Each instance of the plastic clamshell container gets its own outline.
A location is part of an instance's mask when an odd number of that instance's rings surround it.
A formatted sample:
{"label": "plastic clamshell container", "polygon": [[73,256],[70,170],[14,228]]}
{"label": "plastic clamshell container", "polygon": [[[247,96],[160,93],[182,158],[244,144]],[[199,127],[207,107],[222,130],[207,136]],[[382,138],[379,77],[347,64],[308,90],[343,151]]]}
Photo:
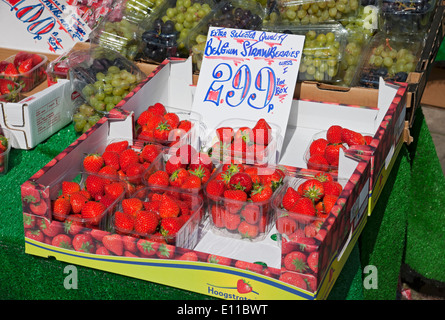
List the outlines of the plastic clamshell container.
{"label": "plastic clamshell container", "polygon": [[367,48],[363,53],[353,85],[365,87],[378,88],[380,76],[386,81],[405,82],[410,72],[414,72],[417,68],[424,45],[425,41],[421,34],[413,34],[408,37],[402,37],[395,34],[388,34],[381,32],[373,36]]}
{"label": "plastic clamshell container", "polygon": [[9,156],[12,144],[12,139],[14,139],[14,136],[10,133],[8,129],[0,127],[0,175],[4,175],[8,173],[9,167]]}
{"label": "plastic clamshell container", "polygon": [[167,113],[175,113],[178,117],[180,122],[183,121],[189,121],[191,124],[191,128],[187,131],[178,127],[176,128],[172,128],[169,133],[167,139],[162,139],[154,137],[152,131],[148,134],[144,132],[143,127],[139,126],[136,133],[136,139],[144,141],[154,142],[167,147],[179,147],[184,144],[188,144],[192,146],[197,150],[200,150],[202,142],[202,135],[206,128],[205,124],[203,123],[201,114],[194,111],[165,106]]}
{"label": "plastic clamshell container", "polygon": [[[75,51],[69,57],[70,72],[69,76],[74,90],[80,93],[86,102],[98,111],[107,112],[113,108],[146,76],[134,63],[115,51],[98,46],[94,46],[87,50],[81,50]],[[126,71],[120,78],[116,75],[125,70]]]}
{"label": "plastic clamshell container", "polygon": [[426,33],[429,29],[432,19],[432,15],[436,6],[436,0],[399,0],[395,1],[389,0],[379,0],[379,4],[381,12],[380,15],[380,25],[381,31],[392,33],[401,33],[405,34],[418,33]]}
{"label": "plastic clamshell container", "polygon": [[[270,164],[275,165],[279,158],[278,149],[280,151],[283,139],[281,129],[278,125],[268,122],[271,129],[269,141],[266,146],[262,143],[255,143],[251,129],[256,125],[257,120],[242,119],[236,118],[232,118],[221,121],[207,136],[203,142],[203,151],[209,155],[214,163],[225,163],[235,161],[242,163],[259,165]],[[232,128],[234,137],[243,132],[250,142],[248,142],[245,151],[243,147],[245,143],[235,137],[229,141],[225,141],[221,142],[216,131],[220,128]],[[263,135],[259,135],[258,138],[261,142],[267,135],[266,131]]]}
{"label": "plastic clamshell container", "polygon": [[270,0],[268,5],[270,9],[267,19],[266,24],[271,25],[278,23],[290,26],[297,25],[312,25],[323,24],[329,22],[339,22],[358,16],[360,5],[360,0]]}
{"label": "plastic clamshell container", "polygon": [[77,175],[62,176],[62,177],[50,185],[49,184],[51,206],[49,210],[51,210],[50,215],[53,221],[54,220],[62,223],[70,221],[80,227],[87,227],[106,231],[110,231],[111,227],[111,216],[113,212],[117,208],[117,204],[122,200],[125,195],[124,191],[115,199],[105,199],[104,195],[98,196],[90,195],[88,201],[102,203],[104,209],[99,214],[93,217],[86,217],[81,213],[74,213],[71,208],[70,214],[65,214],[55,213],[53,209],[54,201],[62,195],[62,188],[63,182],[77,182],[83,191],[86,187],[87,179],[105,179],[109,181],[106,183],[119,182],[113,178],[115,177],[81,171],[83,172],[77,172]]}
{"label": "plastic clamshell container", "polygon": [[22,100],[22,93],[23,85],[14,81],[15,87],[16,88],[12,91],[11,92],[0,95],[0,102],[17,102],[21,100]]}
{"label": "plastic clamshell container", "polygon": [[[176,234],[169,234],[162,229],[162,215],[159,215],[159,225],[154,233],[141,233],[133,228],[124,230],[115,224],[115,213],[112,217],[112,227],[113,231],[123,235],[127,235],[148,240],[154,242],[165,241],[169,244],[174,245],[178,247],[192,249],[196,246],[200,238],[201,224],[205,214],[203,206],[203,199],[195,195],[177,190],[173,190],[170,188],[165,188],[158,186],[147,186],[132,193],[127,199],[137,198],[142,201],[144,207],[142,211],[148,210],[146,207],[150,201],[159,201],[164,194],[174,201],[179,204],[180,208],[177,218],[185,222]],[[116,211],[120,212],[124,212],[121,200]],[[159,214],[158,209],[150,208]],[[134,219],[137,220],[137,212]]]}
{"label": "plastic clamshell container", "polygon": [[[23,93],[28,92],[32,90],[40,84],[45,81],[46,77],[46,72],[48,61],[48,57],[42,54],[37,54],[42,59],[39,63],[35,65],[28,71],[24,73],[19,73],[13,76],[4,74],[5,73],[0,73],[0,78],[6,78],[11,80],[21,85],[22,87],[21,92]],[[14,63],[16,55],[12,55],[3,61]]]}
{"label": "plastic clamshell container", "polygon": [[[185,58],[189,56],[186,46],[187,35],[207,16],[213,11],[215,7],[220,7],[214,0],[191,0],[190,6],[186,7],[175,0],[166,0],[155,10],[151,16],[144,20],[141,26],[143,30],[142,39],[142,59],[150,61],[160,62],[169,57],[176,56]],[[160,20],[164,26],[167,24],[171,25],[167,28],[160,28]],[[157,37],[154,37],[155,33],[159,33]],[[164,33],[165,29],[169,30]]]}
{"label": "plastic clamshell container", "polygon": [[[207,210],[209,217],[209,224],[210,228],[215,234],[235,239],[255,242],[263,240],[271,230],[275,221],[275,216],[272,205],[274,199],[283,185],[279,184],[273,192],[272,196],[266,200],[254,202],[249,200],[245,201],[236,200],[210,194],[205,189],[205,198],[207,202]],[[243,164],[243,172],[248,168],[256,168],[260,181],[264,176],[273,174],[277,169],[281,169],[283,173],[283,180],[288,171],[278,166],[269,165],[267,166],[255,166]],[[210,178],[208,184],[211,180],[218,179],[221,174],[228,170],[224,165],[220,165]]]}
{"label": "plastic clamshell container", "polygon": [[265,16],[265,11],[259,2],[254,0],[252,1],[233,0],[235,1],[221,1],[206,17],[201,20],[197,26],[190,31],[185,42],[185,46],[188,52],[192,57],[194,71],[198,71],[200,70],[208,33],[209,26],[230,28],[252,30],[261,30]]}
{"label": "plastic clamshell container", "polygon": [[340,62],[342,61],[347,41],[347,31],[340,23],[327,23],[322,25],[303,25],[299,26],[281,25],[267,26],[262,29],[271,32],[277,32],[302,35],[306,36],[298,76],[298,81],[315,81],[329,83],[338,83],[342,81],[342,76],[340,72]]}
{"label": "plastic clamshell container", "polygon": [[50,86],[56,83],[58,79],[68,79],[69,75],[69,68],[67,64],[68,53],[66,53],[59,56],[59,57],[54,60],[49,62],[46,69],[48,86]]}

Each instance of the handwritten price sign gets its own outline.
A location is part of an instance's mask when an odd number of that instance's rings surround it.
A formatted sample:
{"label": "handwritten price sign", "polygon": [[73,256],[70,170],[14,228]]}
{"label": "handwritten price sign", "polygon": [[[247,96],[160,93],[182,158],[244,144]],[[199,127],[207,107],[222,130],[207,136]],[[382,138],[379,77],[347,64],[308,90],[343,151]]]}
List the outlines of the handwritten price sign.
{"label": "handwritten price sign", "polygon": [[281,127],[286,128],[298,73],[305,36],[258,31],[210,27],[205,48],[198,82],[193,105],[194,111],[201,113],[209,130],[213,130],[223,120],[233,118],[256,120],[262,118]]}

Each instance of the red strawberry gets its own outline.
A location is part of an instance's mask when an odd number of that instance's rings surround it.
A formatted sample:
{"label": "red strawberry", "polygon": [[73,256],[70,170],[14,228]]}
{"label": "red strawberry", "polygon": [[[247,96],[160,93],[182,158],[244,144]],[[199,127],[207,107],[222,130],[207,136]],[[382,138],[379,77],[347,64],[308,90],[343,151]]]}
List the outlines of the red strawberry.
{"label": "red strawberry", "polygon": [[258,120],[254,127],[252,129],[253,140],[255,144],[266,145],[268,145],[272,139],[272,129],[265,119],[261,118],[263,119]]}
{"label": "red strawberry", "polygon": [[162,170],[159,170],[150,175],[147,181],[149,185],[168,186],[169,184],[169,176],[167,172]]}
{"label": "red strawberry", "polygon": [[303,277],[299,274],[291,272],[285,272],[280,275],[279,280],[292,285],[296,287],[301,288],[305,290],[307,290],[307,283]]}
{"label": "red strawberry", "polygon": [[313,251],[315,252],[311,252],[307,258],[307,263],[309,267],[314,273],[318,273],[319,256],[319,252],[317,251]]}
{"label": "red strawberry", "polygon": [[246,294],[252,291],[252,287],[247,281],[243,279],[239,279],[237,282],[237,289],[238,293],[242,294]]}
{"label": "red strawberry", "polygon": [[373,137],[369,135],[364,135],[365,143],[366,145],[370,145],[373,139]]}
{"label": "red strawberry", "polygon": [[247,194],[242,190],[230,190],[232,189],[224,191],[223,195],[225,199],[225,206],[227,210],[231,213],[235,213],[239,211],[247,200]]}
{"label": "red strawberry", "polygon": [[324,195],[324,190],[323,183],[318,180],[314,178],[307,180],[301,184],[298,188],[299,193],[304,197],[308,198],[315,202],[319,201]]}
{"label": "red strawberry", "polygon": [[361,134],[352,130],[346,129],[348,128],[344,128],[341,132],[341,136],[342,142],[346,143],[349,147],[356,145],[364,145],[366,144],[364,136]]}
{"label": "red strawberry", "polygon": [[163,243],[159,245],[158,250],[156,253],[157,256],[161,259],[173,259],[175,256],[176,247],[173,245],[169,245],[165,243]]}
{"label": "red strawberry", "polygon": [[53,214],[53,218],[60,221],[64,221],[65,218],[69,215],[71,211],[71,207],[69,199],[65,198],[59,198],[54,201],[52,210]]}
{"label": "red strawberry", "polygon": [[167,121],[162,121],[155,127],[154,132],[154,138],[159,139],[157,140],[167,141],[169,140],[169,136],[170,132],[172,129],[170,125],[169,125]]}
{"label": "red strawberry", "polygon": [[74,236],[72,243],[74,250],[76,251],[88,253],[94,252],[95,246],[94,241],[91,235],[89,234],[78,234]]}
{"label": "red strawberry", "polygon": [[182,162],[182,158],[178,156],[174,155],[171,155],[168,159],[165,164],[165,171],[170,175],[175,171],[180,168],[185,168],[187,167],[187,163]]}
{"label": "red strawberry", "polygon": [[296,202],[301,196],[294,188],[290,187],[288,187],[283,197],[282,202],[282,206],[285,210],[289,210],[294,206]]}
{"label": "red strawberry", "polygon": [[213,225],[217,227],[218,228],[223,228],[224,226],[224,217],[226,214],[226,210],[220,206],[216,205],[213,205],[210,212],[212,220]]}
{"label": "red strawberry", "polygon": [[29,206],[32,212],[37,215],[42,216],[46,215],[48,207],[47,202],[42,199],[41,201],[33,203],[32,202]]}
{"label": "red strawberry", "polygon": [[249,203],[244,206],[244,207],[241,211],[241,217],[248,223],[254,225],[252,224],[257,224],[260,220],[262,214],[260,209],[257,204]]}
{"label": "red strawberry", "polygon": [[213,263],[227,266],[231,265],[232,259],[230,258],[214,254],[210,254],[207,258],[207,262],[209,263]]}
{"label": "red strawberry", "polygon": [[52,238],[58,234],[63,232],[63,225],[58,221],[51,221],[51,222],[45,219],[41,219],[41,221],[39,225],[39,229],[48,237]]}
{"label": "red strawberry", "polygon": [[123,246],[122,237],[118,234],[108,234],[110,235],[105,235],[102,240],[103,245],[110,251],[115,254],[119,256],[123,255]]}
{"label": "red strawberry", "polygon": [[14,58],[13,63],[16,68],[18,68],[22,62],[32,57],[32,54],[25,51],[19,51],[19,52],[15,54]]}
{"label": "red strawberry", "polygon": [[183,144],[185,145],[182,145],[176,150],[175,155],[181,158],[181,163],[190,164],[192,160],[192,158],[196,157],[197,153],[198,153],[194,147],[188,144]]}
{"label": "red strawberry", "polygon": [[18,71],[16,67],[15,67],[13,63],[9,63],[6,67],[3,73],[4,73],[4,75],[8,77],[15,78],[16,75],[18,75]]}
{"label": "red strawberry", "polygon": [[38,229],[36,230],[31,230],[29,229],[25,231],[25,237],[31,239],[35,240],[36,241],[43,242],[45,238],[45,236],[42,231]]}
{"label": "red strawberry", "polygon": [[233,162],[229,163],[224,163],[222,166],[222,172],[226,172],[231,175],[238,172],[244,172],[245,170],[244,165],[238,163],[234,163]]}
{"label": "red strawberry", "polygon": [[85,196],[83,192],[79,191],[70,195],[69,200],[71,208],[74,214],[76,214],[80,213],[84,205],[89,201],[87,197]]}
{"label": "red strawberry", "polygon": [[335,181],[325,181],[327,182],[323,182],[323,187],[325,196],[326,195],[332,195],[339,196],[341,193],[343,189],[342,185],[339,182]]}
{"label": "red strawberry", "polygon": [[136,122],[141,126],[145,125],[148,121],[152,115],[152,112],[149,110],[144,110],[140,115],[137,120]]}
{"label": "red strawberry", "polygon": [[33,61],[33,66],[36,66],[40,64],[43,60],[42,56],[38,54],[31,54],[31,58]]}
{"label": "red strawberry", "polygon": [[169,178],[169,183],[171,186],[180,187],[183,185],[186,179],[190,174],[189,171],[184,168],[179,168],[172,173]]}
{"label": "red strawberry", "polygon": [[121,196],[125,191],[123,184],[120,182],[112,182],[104,186],[104,194],[111,199],[115,200]]}
{"label": "red strawberry", "polygon": [[299,221],[303,223],[305,223],[309,221],[312,221],[316,214],[315,206],[314,205],[311,199],[305,197],[301,197],[291,209],[290,212],[298,214],[296,217],[296,215],[292,215],[292,217]]}
{"label": "red strawberry", "polygon": [[155,103],[155,104],[148,107],[148,111],[149,109],[153,114],[164,115],[168,112],[163,104],[158,102],[159,103]]}
{"label": "red strawberry", "polygon": [[143,204],[142,200],[138,199],[140,198],[131,197],[133,198],[129,198],[123,199],[121,203],[123,212],[124,212],[133,216],[136,216],[138,212],[142,210],[144,205]]}
{"label": "red strawberry", "polygon": [[241,222],[241,220],[240,215],[235,213],[235,214],[228,212],[230,211],[225,211],[225,213],[223,217],[224,227],[229,230],[233,231],[237,229]]}
{"label": "red strawberry", "polygon": [[104,152],[109,151],[113,151],[118,153],[119,154],[125,150],[129,147],[129,142],[127,141],[116,141],[118,142],[113,142],[108,144],[105,149]]}
{"label": "red strawberry", "polygon": [[281,234],[291,235],[297,228],[297,224],[295,220],[286,215],[285,215],[278,217],[276,221],[276,225],[277,231]]}
{"label": "red strawberry", "polygon": [[139,234],[145,236],[155,233],[157,229],[159,221],[159,218],[157,214],[153,212],[143,210],[145,211],[139,211],[136,216],[134,227],[135,231]]}
{"label": "red strawberry", "polygon": [[132,232],[134,227],[134,217],[131,215],[120,211],[116,211],[114,217],[114,224],[117,231],[117,232],[127,234]]}
{"label": "red strawberry", "polygon": [[77,192],[81,190],[80,185],[76,182],[67,181],[63,181],[62,184],[62,194],[68,195],[72,193]]}
{"label": "red strawberry", "polygon": [[216,200],[223,195],[224,192],[226,188],[224,182],[219,180],[211,180],[207,183],[206,187],[206,191],[208,196],[212,199]]}
{"label": "red strawberry", "polygon": [[324,157],[324,156],[316,154],[316,155],[311,156],[308,160],[307,165],[308,169],[322,171],[328,171],[329,167],[329,163],[328,162]]}
{"label": "red strawberry", "polygon": [[343,128],[341,126],[337,125],[333,125],[329,127],[326,133],[326,138],[329,143],[334,144],[338,144],[343,142],[342,139],[341,133]]}
{"label": "red strawberry", "polygon": [[178,217],[171,217],[167,218],[162,219],[160,224],[161,234],[168,239],[172,240],[180,229],[181,229],[184,224],[184,220]]}
{"label": "red strawberry", "polygon": [[179,124],[178,123],[178,128],[184,130],[185,132],[189,132],[193,125],[193,123],[189,120],[181,120]]}
{"label": "red strawberry", "polygon": [[272,197],[273,193],[273,192],[272,188],[268,185],[256,185],[252,190],[250,199],[254,202],[262,202],[267,201]]}
{"label": "red strawberry", "polygon": [[137,162],[129,164],[126,168],[126,172],[127,181],[132,184],[138,185],[142,184],[142,182],[143,174],[146,169],[144,165],[140,163]]}
{"label": "red strawberry", "polygon": [[328,181],[332,181],[333,180],[333,176],[330,173],[326,172],[319,172],[314,175],[314,178],[322,182]]}
{"label": "red strawberry", "polygon": [[137,243],[137,247],[139,251],[144,257],[153,256],[156,252],[159,246],[159,243],[155,242],[152,242],[144,239],[140,239]]}
{"label": "red strawberry", "polygon": [[8,94],[15,91],[17,88],[17,84],[11,80],[7,79],[0,79],[0,92],[2,95],[7,94]]}
{"label": "red strawberry", "polygon": [[159,214],[160,218],[174,217],[178,216],[180,212],[180,208],[174,199],[173,199],[169,196],[163,193],[161,203],[159,209]]}
{"label": "red strawberry", "polygon": [[138,153],[134,150],[130,148],[128,148],[120,153],[119,156],[119,161],[120,167],[125,173],[129,166],[130,165],[135,163],[139,163],[139,157]]}
{"label": "red strawberry", "polygon": [[338,198],[337,196],[331,195],[325,195],[323,199],[323,211],[326,215],[327,214],[332,210],[332,208],[335,204]]}
{"label": "red strawberry", "polygon": [[242,238],[253,239],[257,237],[259,233],[259,230],[257,225],[253,225],[246,222],[247,221],[242,221],[239,225],[237,229],[240,234]]}
{"label": "red strawberry", "polygon": [[189,176],[185,178],[184,182],[181,186],[182,189],[192,190],[201,188],[202,184],[201,180],[198,176],[191,174],[189,174]]}
{"label": "red strawberry", "polygon": [[85,180],[85,186],[86,190],[90,193],[92,197],[103,195],[104,191],[105,181],[104,179],[98,176],[94,175],[88,175],[86,179]]}
{"label": "red strawberry", "polygon": [[164,116],[164,117],[171,128],[177,128],[179,124],[180,120],[179,116],[176,113],[172,112],[167,112]]}
{"label": "red strawberry", "polygon": [[246,126],[245,126],[237,129],[234,136],[234,140],[243,141],[244,143],[248,143],[253,142],[254,138],[253,134],[252,129]]}
{"label": "red strawberry", "polygon": [[143,160],[148,162],[151,163],[153,162],[160,153],[162,149],[161,148],[159,145],[153,144],[148,144],[144,146],[141,152],[141,156]]}
{"label": "red strawberry", "polygon": [[190,251],[186,252],[179,257],[178,256],[177,260],[188,261],[198,261],[199,259],[197,253],[193,251]]}
{"label": "red strawberry", "polygon": [[229,188],[236,190],[242,190],[248,193],[252,190],[253,185],[252,180],[250,175],[244,172],[237,172],[231,176],[229,183]]}
{"label": "red strawberry", "polygon": [[302,273],[306,271],[308,267],[307,262],[307,258],[305,254],[301,252],[297,251],[293,251],[285,255],[285,256],[283,260],[284,266],[287,270],[293,271],[300,272]]}
{"label": "red strawberry", "polygon": [[323,155],[326,147],[328,145],[328,141],[326,139],[322,138],[319,138],[315,140],[310,144],[309,151],[310,156],[317,155],[315,154]]}
{"label": "red strawberry", "polygon": [[233,139],[234,135],[234,129],[230,127],[220,127],[216,129],[216,134],[219,140],[220,141],[224,143],[231,143]]}
{"label": "red strawberry", "polygon": [[210,157],[207,154],[202,152],[199,152],[192,155],[190,163],[188,168],[191,170],[195,170],[201,166],[205,167],[211,172],[213,168],[213,164]]}
{"label": "red strawberry", "polygon": [[327,144],[325,151],[324,156],[328,163],[332,166],[338,166],[339,160],[339,155],[340,149],[341,149],[345,150],[346,148],[341,144],[329,144],[328,146]]}
{"label": "red strawberry", "polygon": [[80,214],[71,214],[65,219],[64,224],[64,229],[65,233],[72,235],[75,235],[81,232],[84,228],[81,221],[82,218]]}
{"label": "red strawberry", "polygon": [[207,182],[211,175],[211,173],[208,167],[204,166],[200,166],[194,169],[189,169],[189,173],[196,176],[201,180],[201,184],[205,184]]}
{"label": "red strawberry", "polygon": [[66,249],[72,249],[72,241],[71,237],[65,234],[58,234],[52,239],[51,244],[54,246]]}
{"label": "red strawberry", "polygon": [[109,166],[113,168],[117,171],[120,170],[119,153],[115,151],[104,151],[102,155],[102,157],[105,166]]}
{"label": "red strawberry", "polygon": [[88,201],[83,207],[81,211],[81,214],[82,218],[89,220],[90,223],[94,225],[98,225],[101,219],[101,217],[106,208],[102,203],[95,201]]}
{"label": "red strawberry", "polygon": [[34,66],[33,60],[32,58],[28,58],[21,63],[17,69],[19,73],[24,74],[24,73],[28,73]]}

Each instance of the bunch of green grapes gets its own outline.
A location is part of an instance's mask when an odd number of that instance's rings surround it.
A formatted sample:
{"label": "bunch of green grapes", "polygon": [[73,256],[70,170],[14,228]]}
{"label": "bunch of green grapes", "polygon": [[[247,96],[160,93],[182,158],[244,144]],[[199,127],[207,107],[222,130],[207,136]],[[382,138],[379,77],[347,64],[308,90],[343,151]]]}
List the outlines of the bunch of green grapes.
{"label": "bunch of green grapes", "polygon": [[369,65],[373,67],[383,67],[387,69],[389,76],[393,76],[398,73],[402,72],[407,73],[415,71],[417,60],[416,55],[412,53],[409,49],[403,48],[398,50],[387,45],[380,44],[380,45],[373,49],[371,55],[369,59]]}
{"label": "bunch of green grapes", "polygon": [[139,23],[152,13],[154,9],[160,6],[165,0],[128,0],[125,5],[124,16],[129,20],[135,23]]}
{"label": "bunch of green grapes", "polygon": [[85,85],[82,90],[82,96],[86,99],[88,104],[94,108],[97,112],[108,112],[112,109],[130,92],[131,92],[142,79],[138,74],[134,74],[124,69],[120,69],[118,66],[112,65],[104,72],[96,72],[96,82]]}
{"label": "bunch of green grapes", "polygon": [[339,68],[339,63],[341,56],[340,48],[341,44],[336,38],[334,32],[318,33],[312,29],[306,33],[306,40],[303,49],[303,53],[299,71],[299,80],[308,80],[325,81],[330,82],[337,76]]}
{"label": "bunch of green grapes", "polygon": [[359,7],[359,0],[333,0],[311,1],[277,0],[272,0],[276,2],[276,6],[272,6],[273,10],[269,13],[268,22],[272,24],[279,21],[293,25],[312,25],[319,24],[330,21],[340,21],[356,13]]}
{"label": "bunch of green grapes", "polygon": [[210,13],[212,9],[209,3],[190,0],[177,0],[175,6],[167,8],[163,16],[162,15],[162,20],[165,22],[169,20],[174,22],[175,29],[180,33],[177,40],[180,45],[184,46],[184,42],[186,39],[191,29],[197,25],[204,17]]}
{"label": "bunch of green grapes", "polygon": [[73,116],[73,123],[75,131],[80,134],[85,132],[98,122],[98,121],[103,115],[102,113],[98,112],[91,106],[86,103],[82,103],[77,109]]}

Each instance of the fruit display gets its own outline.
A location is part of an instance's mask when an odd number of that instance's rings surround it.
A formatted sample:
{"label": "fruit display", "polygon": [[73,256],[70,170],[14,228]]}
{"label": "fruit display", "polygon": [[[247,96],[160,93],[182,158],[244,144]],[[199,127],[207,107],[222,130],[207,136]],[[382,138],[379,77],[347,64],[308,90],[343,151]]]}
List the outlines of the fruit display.
{"label": "fruit display", "polygon": [[199,149],[201,126],[201,117],[197,112],[183,110],[166,106],[163,103],[157,102],[147,107],[137,118],[135,123],[136,133],[136,140],[152,141],[163,145],[172,147],[176,145],[186,144],[190,144]]}
{"label": "fruit display", "polygon": [[143,44],[141,58],[151,61],[161,62],[166,58],[179,56],[188,57],[189,53],[185,51],[185,42],[190,31],[203,19],[210,13],[215,4],[212,0],[166,0],[163,5],[158,8],[144,23],[142,37],[141,37]]}
{"label": "fruit display", "polygon": [[220,234],[231,238],[250,241],[259,241],[264,239],[274,223],[274,212],[272,206],[272,201],[280,188],[286,175],[286,169],[276,166],[255,166],[231,162],[227,162],[220,165],[205,186],[205,194],[207,202],[207,209],[212,229],[216,234]]}
{"label": "fruit display", "polygon": [[192,145],[184,144],[179,147],[170,148],[160,155],[153,161],[151,166],[147,170],[144,177],[144,183],[149,186],[159,186],[186,193],[191,193],[204,199],[204,194],[203,189],[215,169],[215,166],[208,155],[195,149]]}
{"label": "fruit display", "polygon": [[208,14],[189,34],[185,42],[186,47],[192,56],[194,68],[195,72],[200,70],[206,42],[209,26],[253,30],[261,30],[265,12],[260,3],[253,1],[244,1],[224,0],[219,3],[218,7]]}
{"label": "fruit display", "polygon": [[327,22],[340,21],[356,15],[360,5],[359,0],[315,0],[311,1],[291,0],[271,0],[269,3],[269,13],[266,23],[272,25],[276,23],[286,24],[290,26],[295,25],[313,25],[322,24]]}
{"label": "fruit display", "polygon": [[308,169],[327,172],[336,171],[338,168],[340,149],[345,150],[354,146],[365,145],[369,145],[373,139],[373,135],[358,132],[339,125],[332,125],[325,131],[320,132],[315,135],[314,136],[304,155],[304,159]]}
{"label": "fruit display", "polygon": [[423,33],[427,32],[431,23],[431,17],[436,5],[436,0],[399,0],[395,1],[391,0],[379,0],[379,5],[381,12],[380,16],[381,20],[380,24],[382,31],[392,33],[403,33],[407,34],[416,33]]}
{"label": "fruit display", "polygon": [[0,175],[4,175],[8,172],[9,158],[9,153],[11,148],[11,144],[9,140],[9,133],[4,129],[0,128]]}
{"label": "fruit display", "polygon": [[112,221],[113,227],[116,233],[125,236],[132,236],[139,239],[147,239],[157,243],[162,242],[174,245],[183,245],[184,241],[193,242],[197,243],[197,239],[191,241],[194,232],[196,234],[197,229],[204,215],[203,204],[203,200],[197,196],[188,194],[184,195],[182,192],[156,186],[142,188],[121,201],[119,207],[114,213]]}
{"label": "fruit display", "polygon": [[121,182],[121,187],[126,195],[130,195],[139,189],[144,186],[144,175],[146,171],[162,151],[162,146],[158,144],[135,140],[131,141],[123,140],[111,140],[107,145],[103,152],[96,152],[85,155],[82,162],[84,171],[102,176],[109,180],[113,180]]}
{"label": "fruit display", "polygon": [[298,81],[309,81],[314,80],[320,82],[339,83],[342,79],[340,72],[340,62],[343,61],[347,37],[346,29],[339,23],[330,23],[330,24],[303,26],[293,26],[285,24],[281,25],[275,25],[271,27],[267,26],[262,29],[271,32],[283,32],[289,34],[305,35],[305,41],[298,76]]}
{"label": "fruit display", "polygon": [[45,55],[27,52],[28,51],[19,51],[18,53],[0,62],[0,78],[3,78],[11,80],[17,83],[22,87],[21,91],[24,93],[32,90],[46,79],[46,74],[45,72],[47,67],[48,59]]}
{"label": "fruit display", "polygon": [[423,47],[424,40],[421,35],[413,35],[408,38],[395,35],[391,36],[384,33],[378,33],[372,37],[368,51],[363,53],[359,65],[359,70],[354,81],[353,85],[361,86],[365,87],[378,88],[379,84],[379,79],[382,78],[386,81],[406,82],[409,73],[415,71],[419,62],[421,51]]}
{"label": "fruit display", "polygon": [[[75,52],[77,56],[75,61],[70,62],[70,78],[73,88],[80,93],[85,102],[99,112],[107,112],[114,108],[128,93],[132,91],[141,80],[145,78],[145,74],[134,64],[116,52],[100,47],[95,47],[90,50],[80,51]],[[82,62],[79,62],[81,56],[83,56]]]}
{"label": "fruit display", "polygon": [[236,119],[234,118],[225,120],[219,123],[213,131],[205,138],[203,150],[208,154],[215,163],[222,163],[234,161],[247,164],[275,164],[278,157],[277,152],[282,144],[281,129],[276,125],[267,121],[263,118],[255,121],[244,119]]}
{"label": "fruit display", "polygon": [[340,239],[324,239],[326,230],[321,227],[327,219],[331,219],[329,214],[343,190],[343,185],[330,173],[318,172],[308,176],[286,177],[284,184],[273,201],[276,217],[275,227],[281,236],[281,249],[283,274],[294,277],[303,277],[311,280],[306,282],[306,286],[300,286],[312,292],[316,291],[319,282],[326,270],[329,257],[333,253],[326,248],[332,245],[331,249],[336,250]]}
{"label": "fruit display", "polygon": [[19,84],[9,79],[4,78],[0,78],[0,102],[17,102],[21,100],[21,94],[22,86]]}

